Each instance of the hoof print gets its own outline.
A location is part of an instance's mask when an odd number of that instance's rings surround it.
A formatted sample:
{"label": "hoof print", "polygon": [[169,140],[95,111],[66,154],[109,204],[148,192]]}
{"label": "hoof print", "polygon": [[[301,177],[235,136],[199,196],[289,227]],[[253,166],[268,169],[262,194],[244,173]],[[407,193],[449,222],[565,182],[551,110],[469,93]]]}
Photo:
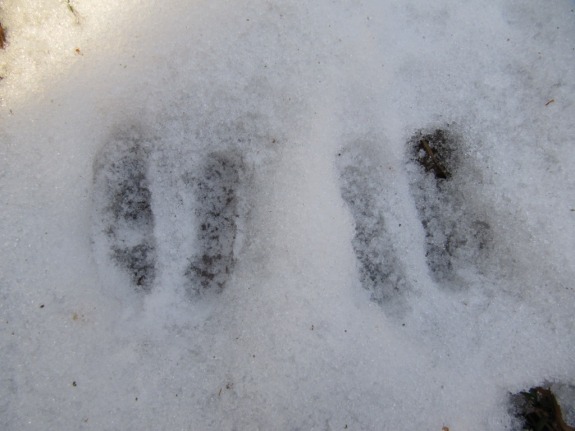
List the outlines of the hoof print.
{"label": "hoof print", "polygon": [[104,236],[111,260],[126,273],[137,290],[149,291],[155,278],[155,260],[154,218],[151,205],[151,193],[147,176],[149,149],[145,147],[145,142],[138,133],[132,131],[109,142],[98,155],[94,164],[94,181],[96,190],[94,206]]}
{"label": "hoof print", "polygon": [[208,291],[220,292],[224,287],[235,263],[234,254],[234,245],[237,231],[236,220],[238,216],[237,203],[237,190],[240,180],[240,174],[243,168],[243,163],[240,157],[234,153],[217,152],[208,155],[201,170],[201,175],[189,177],[189,181],[193,188],[197,207],[195,213],[198,225],[198,232],[196,240],[197,248],[196,256],[190,259],[190,263],[185,275],[190,282],[190,295],[202,294]]}
{"label": "hoof print", "polygon": [[426,235],[426,258],[429,269],[436,281],[454,281],[458,270],[470,264],[476,266],[484,258],[492,240],[491,228],[482,203],[477,198],[471,187],[475,170],[471,169],[469,161],[464,159],[462,149],[463,139],[448,128],[438,128],[427,131],[419,131],[409,140],[410,161],[417,166],[411,170],[411,188],[419,216]]}
{"label": "hoof print", "polygon": [[394,240],[386,227],[385,212],[385,197],[381,190],[381,186],[385,179],[380,166],[374,161],[378,157],[372,157],[371,152],[376,150],[372,146],[359,145],[350,147],[338,154],[338,168],[340,179],[340,193],[348,207],[355,223],[355,233],[352,244],[359,266],[359,273],[362,286],[371,293],[371,299],[382,305],[391,305],[402,301],[402,296],[411,288],[404,275],[405,271],[394,246]]}

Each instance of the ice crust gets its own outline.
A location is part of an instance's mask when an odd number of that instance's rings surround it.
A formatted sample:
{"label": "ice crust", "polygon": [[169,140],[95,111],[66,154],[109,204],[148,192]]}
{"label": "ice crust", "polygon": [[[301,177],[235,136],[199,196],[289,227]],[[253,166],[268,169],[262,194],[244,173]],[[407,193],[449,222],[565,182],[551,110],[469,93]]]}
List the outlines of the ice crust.
{"label": "ice crust", "polygon": [[[575,267],[574,135],[575,6],[572,1],[415,2],[273,1],[256,0],[195,2],[111,1],[69,2],[12,0],[1,3],[0,19],[9,43],[0,56],[0,198],[2,203],[0,293],[0,429],[7,430],[189,430],[414,430],[514,430],[519,426],[510,413],[509,395],[542,384],[553,384],[569,420],[573,420]],[[413,159],[413,138],[440,128],[451,131],[458,156],[453,176],[441,185]]]}

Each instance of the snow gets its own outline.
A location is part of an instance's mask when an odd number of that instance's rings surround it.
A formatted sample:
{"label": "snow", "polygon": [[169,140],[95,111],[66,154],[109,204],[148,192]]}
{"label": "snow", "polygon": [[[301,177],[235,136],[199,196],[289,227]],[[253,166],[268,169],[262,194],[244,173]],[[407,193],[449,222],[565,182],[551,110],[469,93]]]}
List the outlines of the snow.
{"label": "snow", "polygon": [[[575,6],[572,1],[415,2],[318,0],[314,2],[247,0],[201,2],[13,0],[1,3],[0,20],[9,39],[0,57],[0,197],[1,201],[0,334],[0,428],[8,430],[184,430],[393,430],[512,430],[520,427],[511,413],[510,395],[537,385],[552,384],[569,421],[575,416],[574,306],[575,244],[575,153],[572,149],[575,135]],[[439,128],[446,131],[455,149],[450,180],[439,182],[413,159],[413,145]]]}

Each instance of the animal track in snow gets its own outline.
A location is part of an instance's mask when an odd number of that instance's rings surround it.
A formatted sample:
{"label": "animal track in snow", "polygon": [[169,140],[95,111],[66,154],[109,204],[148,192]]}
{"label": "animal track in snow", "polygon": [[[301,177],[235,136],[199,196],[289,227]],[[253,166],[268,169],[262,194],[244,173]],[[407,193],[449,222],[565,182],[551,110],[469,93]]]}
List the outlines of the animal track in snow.
{"label": "animal track in snow", "polygon": [[[492,241],[490,224],[481,203],[469,196],[469,180],[463,186],[461,181],[466,165],[461,138],[447,128],[418,131],[409,141],[410,161],[408,165],[412,193],[426,237],[426,256],[428,267],[437,282],[455,282],[461,269],[470,264],[476,266],[485,257]],[[126,132],[116,134],[98,155],[94,164],[94,206],[98,241],[105,243],[109,260],[126,274],[137,290],[149,292],[157,278],[159,241],[164,241],[156,233],[157,216],[153,209],[154,192],[150,180],[150,160],[155,151],[153,141],[133,127]],[[207,153],[188,165],[188,171],[181,176],[184,186],[191,197],[195,232],[183,234],[185,241],[193,242],[186,266],[180,269],[190,297],[210,291],[220,292],[229,279],[235,263],[234,249],[239,216],[237,195],[246,166],[240,153],[235,150],[224,149]],[[340,176],[340,192],[350,211],[355,223],[355,234],[352,244],[359,266],[360,281],[377,303],[389,305],[405,301],[405,295],[411,288],[392,233],[388,229],[385,189],[386,177],[373,143],[357,141],[345,148],[338,157],[337,164]]]}
{"label": "animal track in snow", "polygon": [[96,158],[94,165],[94,184],[95,188],[94,203],[96,223],[102,232],[96,234],[96,238],[105,238],[111,259],[126,272],[138,290],[150,291],[156,275],[156,240],[154,236],[154,217],[151,206],[152,196],[147,174],[148,166],[148,157],[151,150],[150,144],[137,129],[131,129],[125,133],[115,136],[101,151]]}
{"label": "animal track in snow", "polygon": [[400,260],[392,237],[387,227],[385,201],[383,190],[385,186],[385,178],[383,174],[381,165],[377,163],[378,158],[373,154],[374,148],[368,144],[354,142],[338,154],[337,162],[340,178],[340,188],[341,196],[348,206],[355,223],[355,235],[352,241],[352,245],[359,264],[360,279],[364,288],[371,292],[371,298],[380,304],[395,308],[396,303],[404,301],[404,294],[412,288],[405,276],[405,272],[403,264]]}
{"label": "animal track in snow", "polygon": [[241,182],[240,175],[244,167],[242,157],[235,151],[215,151],[181,165],[175,162],[181,156],[173,149],[162,152],[158,160],[168,164],[169,175],[173,176],[172,181],[163,181],[155,186],[151,179],[165,174],[152,161],[159,150],[141,131],[134,128],[117,134],[105,145],[97,156],[94,165],[94,240],[101,271],[107,273],[111,264],[129,277],[131,283],[137,291],[150,292],[157,280],[161,262],[169,258],[158,254],[171,248],[165,233],[158,232],[158,228],[181,218],[185,207],[165,202],[164,194],[181,193],[189,195],[193,213],[182,217],[193,219],[193,223],[172,229],[177,233],[179,229],[187,229],[179,234],[184,242],[193,243],[179,250],[190,254],[187,260],[183,257],[181,266],[178,262],[169,271],[179,271],[186,284],[185,288],[191,297],[209,291],[220,292],[229,278],[235,262],[234,249],[237,231],[238,203],[236,192]]}
{"label": "animal track in snow", "polygon": [[240,180],[240,172],[243,168],[243,162],[240,156],[232,152],[217,152],[208,155],[199,176],[190,175],[185,179],[193,189],[197,206],[195,211],[199,226],[197,237],[197,246],[199,250],[195,256],[190,259],[190,264],[186,271],[186,276],[191,282],[190,293],[197,294],[207,290],[221,291],[227,280],[234,265],[234,245],[237,229],[236,220],[238,216],[236,191]]}
{"label": "animal track in snow", "polygon": [[437,128],[426,130],[420,130],[412,136],[408,143],[410,163],[408,167],[411,182],[410,186],[426,237],[426,257],[428,266],[435,280],[439,282],[449,282],[456,281],[458,271],[471,263],[477,271],[481,262],[487,257],[492,241],[492,234],[488,216],[481,202],[475,199],[471,190],[474,181],[469,162],[466,158],[462,147],[464,143],[461,137],[449,128]]}

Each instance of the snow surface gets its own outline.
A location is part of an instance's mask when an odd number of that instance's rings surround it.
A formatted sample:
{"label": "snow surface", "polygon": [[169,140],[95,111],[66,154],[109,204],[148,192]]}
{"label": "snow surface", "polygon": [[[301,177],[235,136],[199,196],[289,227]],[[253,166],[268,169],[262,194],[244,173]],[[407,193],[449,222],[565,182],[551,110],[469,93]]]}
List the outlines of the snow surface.
{"label": "snow surface", "polygon": [[[566,0],[420,1],[192,1],[104,0],[96,2],[49,0],[4,0],[0,12],[9,43],[0,56],[0,160],[1,238],[0,305],[0,428],[4,430],[442,430],[505,430],[519,427],[510,412],[509,394],[553,382],[568,418],[574,418],[575,191],[575,3]],[[410,158],[414,135],[446,129],[456,142],[458,166],[445,188]]]}

